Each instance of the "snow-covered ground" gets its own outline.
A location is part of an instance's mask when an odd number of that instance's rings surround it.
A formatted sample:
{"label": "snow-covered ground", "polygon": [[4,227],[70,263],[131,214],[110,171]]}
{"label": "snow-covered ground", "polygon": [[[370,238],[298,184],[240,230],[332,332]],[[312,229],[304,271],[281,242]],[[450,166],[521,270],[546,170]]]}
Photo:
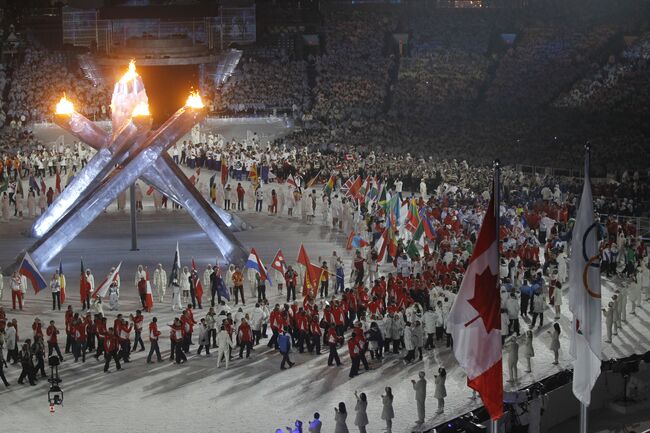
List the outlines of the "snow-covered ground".
{"label": "snow-covered ground", "polygon": [[[235,360],[228,369],[215,369],[215,359],[192,355],[187,364],[180,366],[167,361],[149,366],[143,361],[146,353],[136,353],[122,371],[104,374],[100,363],[91,358],[84,364],[75,364],[69,355],[61,369],[65,404],[50,415],[46,397],[48,384],[42,381],[35,387],[16,385],[19,368],[9,367],[6,371],[12,386],[8,389],[0,388],[0,416],[3,425],[14,426],[14,431],[29,431],[46,426],[50,432],[67,432],[100,427],[106,431],[177,431],[191,425],[193,431],[234,432],[270,432],[290,424],[297,418],[307,421],[316,410],[321,413],[325,432],[333,430],[333,407],[344,400],[350,409],[349,426],[354,422],[354,390],[365,391],[369,398],[370,431],[383,431],[380,396],[385,386],[391,386],[395,395],[394,432],[413,431],[416,417],[411,381],[421,369],[431,378],[440,364],[448,370],[446,412],[434,418],[435,400],[431,397],[427,404],[427,425],[432,426],[479,406],[479,401],[471,401],[463,372],[458,368],[449,349],[440,347],[426,353],[424,362],[405,366],[399,357],[390,354],[382,363],[371,362],[372,370],[354,379],[348,379],[349,357],[343,356],[344,367],[326,367],[326,355],[291,354],[297,366],[284,372],[279,369],[280,356],[260,344],[249,360]],[[101,278],[118,261],[123,260],[121,312],[133,312],[139,305],[133,281],[137,264],[145,264],[152,268],[159,262],[170,268],[175,244],[179,240],[182,263],[187,266],[193,256],[201,269],[215,258],[215,250],[188,215],[181,211],[155,213],[147,209],[140,217],[140,251],[130,252],[128,215],[110,211],[102,216],[67,247],[60,256],[67,276],[69,303],[79,308],[78,281],[79,258]],[[280,247],[289,261],[294,260],[300,243],[304,243],[313,260],[319,255],[330,255],[332,250],[344,253],[345,234],[317,224],[305,225],[299,219],[246,212],[242,215],[255,229],[236,234],[246,246],[254,247],[267,264]],[[536,331],[533,373],[525,374],[521,370],[519,387],[523,387],[568,366],[568,315],[562,315],[562,353],[560,366],[553,366],[545,331],[551,327],[548,318],[542,331]],[[636,317],[628,314],[628,322],[611,345],[605,344],[605,356],[616,358],[647,351],[650,345],[646,335],[650,314],[644,306]],[[22,338],[30,336],[32,319],[37,316],[46,323],[53,318],[62,328],[64,314],[50,312],[50,295],[46,291],[36,295],[28,293],[25,312],[9,312],[9,317],[17,317]],[[0,224],[0,263],[7,263],[31,241],[18,234],[28,228],[28,220]],[[172,316],[168,299],[162,304],[155,304],[155,314],[161,323],[170,323]],[[612,282],[604,282],[605,303],[611,294]],[[10,296],[6,289],[1,304],[9,308]],[[283,299],[271,289],[271,300],[279,302]],[[161,346],[168,352],[168,341],[164,339]],[[107,312],[110,324],[116,313]],[[43,271],[47,279],[51,274],[51,268]],[[249,300],[246,311],[254,304]],[[146,323],[153,314],[146,314]],[[433,393],[432,383],[428,392]]]}

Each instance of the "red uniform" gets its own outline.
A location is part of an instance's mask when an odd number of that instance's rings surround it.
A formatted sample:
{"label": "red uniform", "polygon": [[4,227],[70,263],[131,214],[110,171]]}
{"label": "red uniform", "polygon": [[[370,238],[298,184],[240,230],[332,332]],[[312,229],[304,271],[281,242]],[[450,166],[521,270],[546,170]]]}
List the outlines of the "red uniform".
{"label": "red uniform", "polygon": [[58,332],[57,328],[53,325],[51,325],[47,327],[46,333],[48,337],[47,342],[51,344],[57,344],[58,342],[58,338],[57,336]]}
{"label": "red uniform", "polygon": [[159,340],[158,339],[158,338],[161,334],[162,333],[158,330],[157,323],[152,321],[149,325],[149,338],[151,342]]}

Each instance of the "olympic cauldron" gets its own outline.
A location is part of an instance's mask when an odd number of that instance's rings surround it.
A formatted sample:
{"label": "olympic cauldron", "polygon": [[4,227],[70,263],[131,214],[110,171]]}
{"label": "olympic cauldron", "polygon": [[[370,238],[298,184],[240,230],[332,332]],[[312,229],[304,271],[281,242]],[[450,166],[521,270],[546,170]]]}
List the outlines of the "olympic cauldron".
{"label": "olympic cauldron", "polygon": [[31,236],[40,238],[27,250],[37,266],[45,266],[73,239],[104,211],[106,207],[139,178],[185,208],[207,235],[227,262],[243,265],[247,255],[246,251],[231,229],[233,217],[222,209],[208,203],[171,158],[167,150],[207,116],[206,110],[198,93],[191,93],[185,105],[174,114],[156,130],[152,130],[146,91],[132,61],[128,70],[115,85],[111,102],[112,132],[108,133],[76,111],[72,102],[63,97],[56,107],[55,123],[98,151],[80,172],[75,175],[72,180],[51,205],[34,223],[31,230]]}

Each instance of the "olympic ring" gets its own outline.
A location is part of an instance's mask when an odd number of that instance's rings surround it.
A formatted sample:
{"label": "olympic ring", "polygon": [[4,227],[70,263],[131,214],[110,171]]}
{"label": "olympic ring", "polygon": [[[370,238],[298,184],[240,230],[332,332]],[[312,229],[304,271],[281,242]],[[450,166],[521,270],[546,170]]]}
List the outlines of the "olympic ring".
{"label": "olympic ring", "polygon": [[589,287],[588,281],[588,277],[589,266],[593,266],[593,262],[599,260],[600,256],[596,255],[588,260],[588,261],[584,268],[582,277],[583,285],[585,289],[592,298],[599,299],[601,298],[601,294],[593,292]]}
{"label": "olympic ring", "polygon": [[[585,249],[586,243],[587,238],[591,230],[599,226],[596,221],[590,225],[585,232],[583,236],[582,243],[582,252],[584,260],[588,262],[589,266],[596,268],[600,268],[600,263],[595,263],[594,257],[589,258]],[[598,260],[600,256],[595,256],[596,260]]]}

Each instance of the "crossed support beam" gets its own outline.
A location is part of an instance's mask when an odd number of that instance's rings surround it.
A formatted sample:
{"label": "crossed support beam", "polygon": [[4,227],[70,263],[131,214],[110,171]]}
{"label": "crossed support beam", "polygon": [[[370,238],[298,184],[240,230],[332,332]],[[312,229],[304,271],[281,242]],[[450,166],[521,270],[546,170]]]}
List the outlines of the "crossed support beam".
{"label": "crossed support beam", "polygon": [[55,123],[98,151],[81,172],[77,174],[52,205],[32,226],[32,235],[40,238],[28,251],[38,267],[45,265],[97,217],[128,187],[140,178],[184,207],[204,231],[225,259],[232,263],[243,264],[248,254],[233,233],[234,221],[231,215],[207,202],[168,155],[167,150],[186,134],[197,123],[205,117],[205,109],[183,107],[157,130],[150,134],[151,122],[149,117],[136,116],[124,122],[124,126],[112,136],[76,112],[56,116]]}

